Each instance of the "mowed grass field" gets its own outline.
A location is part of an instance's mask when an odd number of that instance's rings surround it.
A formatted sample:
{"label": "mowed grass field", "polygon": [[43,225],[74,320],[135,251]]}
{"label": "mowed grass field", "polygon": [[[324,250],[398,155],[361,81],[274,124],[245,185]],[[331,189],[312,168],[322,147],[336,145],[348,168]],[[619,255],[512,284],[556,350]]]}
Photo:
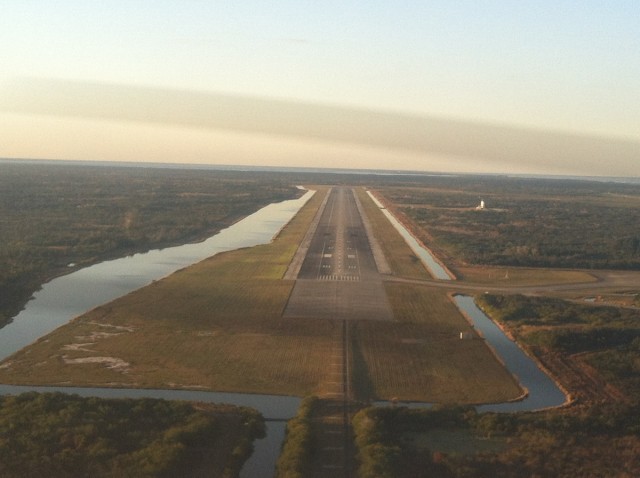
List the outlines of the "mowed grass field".
{"label": "mowed grass field", "polygon": [[[322,390],[330,374],[327,357],[340,338],[340,324],[335,321],[282,319],[282,313],[295,282],[281,280],[327,190],[319,188],[317,193],[271,244],[220,254],[89,312],[18,353],[0,365],[0,381],[5,383],[164,388],[171,387],[305,396]],[[472,329],[443,291],[410,284],[386,283],[386,289],[396,320],[392,322],[359,322],[350,324],[350,340],[354,388],[359,399],[398,399],[448,403],[473,403],[502,401],[519,397],[521,391],[509,373],[502,367],[481,339],[459,340],[459,333]],[[357,191],[395,276],[430,278],[404,241],[362,189]]]}
{"label": "mowed grass field", "polygon": [[320,190],[271,244],[231,252],[215,256],[87,313],[10,358],[0,370],[0,381],[7,383],[54,384],[69,383],[76,385],[201,388],[214,390],[303,395],[313,392],[324,377],[324,358],[332,340],[333,324],[322,321],[297,321],[281,319],[281,315],[294,282],[281,279],[326,192]]}
{"label": "mowed grass field", "polygon": [[461,279],[467,282],[495,286],[526,286],[582,282],[595,282],[598,280],[587,271],[575,270],[547,269],[533,268],[482,266],[465,267],[460,266],[456,269],[461,275]]}
{"label": "mowed grass field", "polygon": [[[472,331],[471,326],[454,305],[445,291],[418,285],[386,283],[385,288],[394,313],[395,322],[360,322],[350,325],[354,390],[359,398],[393,399],[446,403],[473,403],[506,401],[522,396],[522,391],[513,377],[496,359],[481,338],[460,341],[460,332]],[[388,220],[369,198],[364,189],[359,189],[358,194],[379,242],[395,275],[409,278],[430,279],[430,276],[412,251]]]}
{"label": "mowed grass field", "polygon": [[474,338],[461,340],[460,332],[472,331],[471,327],[443,291],[419,286],[387,283],[386,289],[396,318],[396,322],[359,322],[351,327],[354,367],[355,388],[360,394],[382,399],[392,399],[446,403],[469,403],[500,402],[514,399],[522,395],[522,391],[513,377],[496,359],[482,339],[474,334]]}

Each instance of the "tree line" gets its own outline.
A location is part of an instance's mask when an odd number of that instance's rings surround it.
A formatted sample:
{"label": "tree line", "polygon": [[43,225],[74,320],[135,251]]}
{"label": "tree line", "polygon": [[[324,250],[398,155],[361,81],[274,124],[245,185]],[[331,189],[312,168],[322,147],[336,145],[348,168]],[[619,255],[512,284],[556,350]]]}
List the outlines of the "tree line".
{"label": "tree line", "polygon": [[[466,263],[508,266],[579,268],[640,269],[640,231],[637,226],[640,222],[640,186],[631,184],[602,183],[577,181],[529,180],[509,178],[496,178],[492,180],[477,178],[476,183],[471,179],[454,181],[450,180],[447,186],[437,182],[420,186],[383,188],[383,194],[418,227],[417,233],[424,242],[445,253],[451,259]],[[481,199],[485,200],[486,206],[483,210],[476,209]]]}
{"label": "tree line", "polygon": [[227,406],[200,405],[196,408],[190,403],[148,399],[112,399],[86,398],[58,393],[26,393],[16,396],[0,397],[0,476],[11,478],[43,477],[149,477],[198,476],[202,466],[210,467],[214,476],[234,477],[250,453],[253,439],[264,436],[264,421],[256,410]]}
{"label": "tree line", "polygon": [[273,174],[169,169],[10,163],[2,165],[0,182],[0,326],[16,314],[44,281],[73,269],[103,260],[192,241],[202,240],[246,215],[269,203],[292,198],[300,193],[287,179]]}

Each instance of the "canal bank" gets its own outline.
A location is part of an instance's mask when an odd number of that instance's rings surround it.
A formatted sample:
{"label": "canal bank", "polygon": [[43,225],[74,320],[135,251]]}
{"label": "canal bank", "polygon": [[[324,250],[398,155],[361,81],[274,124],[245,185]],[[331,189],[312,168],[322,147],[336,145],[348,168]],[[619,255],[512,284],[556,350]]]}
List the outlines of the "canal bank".
{"label": "canal bank", "polygon": [[488,344],[507,369],[512,373],[527,394],[520,400],[505,403],[481,405],[477,407],[478,411],[504,412],[533,411],[562,406],[568,403],[568,396],[548,373],[531,357],[492,320],[478,307],[472,296],[457,295],[452,298],[456,305]]}
{"label": "canal bank", "polygon": [[[24,309],[10,324],[0,330],[0,360],[6,358],[85,312],[167,276],[178,270],[222,252],[269,243],[313,196],[314,191],[309,191],[300,198],[269,205],[202,242],[152,251],[94,265],[55,279],[45,284]],[[240,473],[243,478],[264,477],[266,470],[273,470],[284,435],[285,421],[294,415],[301,400],[295,397],[270,395],[223,393],[187,390],[50,387],[0,385],[0,394],[16,394],[29,391],[74,393],[79,395],[112,398],[155,398],[233,404],[257,409],[267,420],[267,437],[254,443],[254,452]]]}
{"label": "canal bank", "polygon": [[12,321],[0,330],[0,360],[4,360],[12,354],[83,313],[167,276],[178,270],[223,252],[269,243],[313,195],[315,191],[309,191],[300,198],[271,204],[250,215],[202,242],[155,250],[97,264],[54,279],[43,286]]}
{"label": "canal bank", "polygon": [[[497,403],[476,404],[476,411],[481,412],[509,413],[527,411],[537,411],[564,406],[569,403],[569,396],[562,388],[533,358],[528,355],[493,322],[475,303],[473,297],[462,295],[454,295],[452,299],[460,311],[471,324],[478,333],[478,339],[484,340],[496,357],[513,376],[525,393],[521,396],[507,402]],[[429,408],[436,404],[423,402],[375,401],[374,406],[406,406],[410,408]]]}

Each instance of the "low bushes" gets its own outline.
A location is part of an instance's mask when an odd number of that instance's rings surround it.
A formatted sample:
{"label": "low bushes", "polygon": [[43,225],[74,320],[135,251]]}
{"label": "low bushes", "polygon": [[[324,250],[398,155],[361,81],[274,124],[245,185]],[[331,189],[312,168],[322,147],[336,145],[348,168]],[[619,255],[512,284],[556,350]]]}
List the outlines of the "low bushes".
{"label": "low bushes", "polygon": [[114,399],[86,398],[58,393],[27,393],[17,396],[0,397],[0,476],[8,478],[17,477],[73,477],[88,476],[105,478],[128,476],[143,477],[200,476],[200,471],[205,468],[216,476],[232,477],[237,475],[241,466],[250,454],[253,440],[264,435],[264,421],[257,411],[228,405],[201,404],[196,407],[191,403],[150,399]]}

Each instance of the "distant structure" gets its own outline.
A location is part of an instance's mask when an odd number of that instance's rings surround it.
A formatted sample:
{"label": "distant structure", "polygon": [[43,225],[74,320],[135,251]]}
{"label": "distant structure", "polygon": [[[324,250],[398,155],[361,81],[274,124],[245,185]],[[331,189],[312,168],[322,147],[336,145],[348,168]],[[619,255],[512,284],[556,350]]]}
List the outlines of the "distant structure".
{"label": "distant structure", "polygon": [[476,210],[481,210],[485,209],[485,204],[484,200],[481,200],[479,205],[476,208]]}

